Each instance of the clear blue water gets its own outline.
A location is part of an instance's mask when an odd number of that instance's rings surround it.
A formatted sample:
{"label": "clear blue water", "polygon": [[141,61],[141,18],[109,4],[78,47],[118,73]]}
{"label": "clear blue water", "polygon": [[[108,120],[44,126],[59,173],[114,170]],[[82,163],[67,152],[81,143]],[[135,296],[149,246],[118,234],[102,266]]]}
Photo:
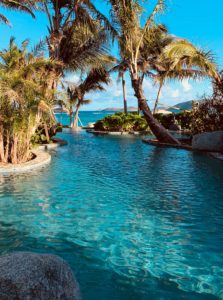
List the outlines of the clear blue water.
{"label": "clear blue water", "polygon": [[[89,123],[97,121],[99,119],[101,119],[106,116],[114,113],[115,112],[101,111],[80,111],[79,116],[80,119],[83,125],[83,126],[87,126],[88,124]],[[65,113],[57,113],[56,115],[58,122],[63,123],[63,125],[68,125],[70,124],[70,120],[69,116]],[[81,126],[80,122],[79,125],[80,126]]]}
{"label": "clear blue water", "polygon": [[25,250],[39,252],[49,252],[62,256],[71,266],[80,284],[84,300],[122,300],[205,299],[223,299],[223,163],[207,156],[176,149],[160,149],[142,143],[140,137],[96,137],[85,132],[73,133],[68,131],[58,135],[69,142],[68,146],[62,147],[52,152],[52,163],[45,168],[29,174],[0,177],[0,253]]}

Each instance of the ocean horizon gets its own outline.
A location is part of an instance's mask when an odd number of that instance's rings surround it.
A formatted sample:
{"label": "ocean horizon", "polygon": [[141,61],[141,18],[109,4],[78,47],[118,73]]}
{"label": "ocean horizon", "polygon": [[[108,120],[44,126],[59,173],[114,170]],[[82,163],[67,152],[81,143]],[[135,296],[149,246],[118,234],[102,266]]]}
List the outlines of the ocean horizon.
{"label": "ocean horizon", "polygon": [[[104,118],[105,116],[110,115],[116,113],[113,111],[100,111],[96,110],[94,111],[80,111],[79,114],[79,118],[83,126],[87,126],[88,123],[93,123],[99,120]],[[68,114],[64,112],[60,113],[56,112],[58,113],[55,113],[57,121],[60,123],[62,123],[64,125],[69,125],[70,123],[70,118]]]}

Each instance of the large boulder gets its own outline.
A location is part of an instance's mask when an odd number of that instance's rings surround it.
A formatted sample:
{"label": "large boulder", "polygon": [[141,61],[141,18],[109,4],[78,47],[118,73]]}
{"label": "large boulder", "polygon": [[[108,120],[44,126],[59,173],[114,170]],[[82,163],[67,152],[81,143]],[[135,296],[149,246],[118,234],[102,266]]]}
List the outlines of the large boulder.
{"label": "large boulder", "polygon": [[19,252],[6,255],[0,256],[0,299],[5,300],[77,300],[81,299],[78,284],[76,281],[70,268],[66,262],[57,256],[48,254],[38,254],[27,252]]}
{"label": "large boulder", "polygon": [[208,132],[195,135],[192,140],[192,148],[196,150],[201,150],[213,152],[223,152],[223,131],[217,131],[213,132]]}

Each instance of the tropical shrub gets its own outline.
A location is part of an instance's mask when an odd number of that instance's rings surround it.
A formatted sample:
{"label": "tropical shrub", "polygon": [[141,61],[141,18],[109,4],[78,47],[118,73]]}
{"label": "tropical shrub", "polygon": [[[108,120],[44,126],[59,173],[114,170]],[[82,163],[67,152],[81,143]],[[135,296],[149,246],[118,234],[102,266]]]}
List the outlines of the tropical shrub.
{"label": "tropical shrub", "polygon": [[174,114],[167,114],[167,115],[160,113],[156,113],[158,114],[154,114],[155,118],[167,129],[169,129],[170,125],[174,122]]}
{"label": "tropical shrub", "polygon": [[45,129],[43,125],[39,126],[34,134],[32,135],[31,142],[33,145],[46,144],[50,142],[52,142],[52,137],[56,135],[57,132],[62,132],[62,125],[60,124],[58,124],[54,126],[48,126],[48,134],[50,139],[48,142],[48,140]]}
{"label": "tropical shrub", "polygon": [[10,39],[9,49],[0,52],[0,162],[7,163],[19,163],[26,162],[30,157],[30,145],[31,139],[42,119],[51,116],[51,107],[53,103],[53,96],[52,91],[47,89],[46,78],[49,79],[48,70],[53,63],[42,56],[27,52],[28,41],[23,42],[21,47],[16,46],[14,39]]}
{"label": "tropical shrub", "polygon": [[169,129],[172,124],[174,124],[174,122],[177,122],[179,126],[180,124],[181,129],[186,131],[190,131],[192,127],[192,112],[190,111],[184,111],[180,113],[174,113],[165,115],[163,114],[155,114],[155,117],[165,128]]}
{"label": "tropical shrub", "polygon": [[194,134],[198,134],[198,133],[215,131],[219,130],[223,130],[223,99],[214,99],[208,98],[201,101],[194,103],[192,113],[192,133]]}
{"label": "tropical shrub", "polygon": [[214,79],[213,80],[213,96],[212,98],[216,100],[223,100],[223,70],[219,73],[219,77]]}
{"label": "tropical shrub", "polygon": [[148,125],[144,117],[135,113],[130,113],[126,114],[121,112],[119,112],[112,115],[107,116],[103,119],[96,122],[95,125],[95,130],[106,131],[145,131],[148,129]]}
{"label": "tropical shrub", "polygon": [[202,100],[197,102],[193,104],[192,115],[192,130],[193,134],[196,134],[204,132],[209,132],[214,131],[223,130],[223,71],[219,72],[219,76],[213,79],[213,95],[209,97],[204,96]]}

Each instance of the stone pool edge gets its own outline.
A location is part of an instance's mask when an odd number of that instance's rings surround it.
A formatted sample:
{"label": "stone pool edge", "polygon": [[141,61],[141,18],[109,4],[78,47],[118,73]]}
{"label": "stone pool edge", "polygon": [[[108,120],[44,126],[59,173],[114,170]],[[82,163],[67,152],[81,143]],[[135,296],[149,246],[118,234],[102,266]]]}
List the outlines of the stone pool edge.
{"label": "stone pool edge", "polygon": [[163,147],[180,149],[189,151],[198,152],[205,154],[213,158],[223,161],[223,153],[210,151],[205,150],[193,149],[192,146],[187,145],[183,144],[179,145],[175,145],[166,143],[158,142],[157,140],[153,139],[142,139],[142,142],[153,146],[159,147]]}
{"label": "stone pool edge", "polygon": [[52,139],[53,143],[49,144],[45,144],[41,145],[38,146],[38,150],[52,150],[57,148],[63,146],[67,145],[68,143],[67,141],[59,138],[54,138]]}
{"label": "stone pool edge", "polygon": [[6,165],[4,166],[0,164],[0,174],[2,174],[2,175],[23,173],[28,171],[29,172],[39,168],[43,167],[47,165],[51,162],[51,156],[48,152],[40,150],[33,150],[32,152],[35,156],[35,158],[29,161],[22,164],[14,165]]}

